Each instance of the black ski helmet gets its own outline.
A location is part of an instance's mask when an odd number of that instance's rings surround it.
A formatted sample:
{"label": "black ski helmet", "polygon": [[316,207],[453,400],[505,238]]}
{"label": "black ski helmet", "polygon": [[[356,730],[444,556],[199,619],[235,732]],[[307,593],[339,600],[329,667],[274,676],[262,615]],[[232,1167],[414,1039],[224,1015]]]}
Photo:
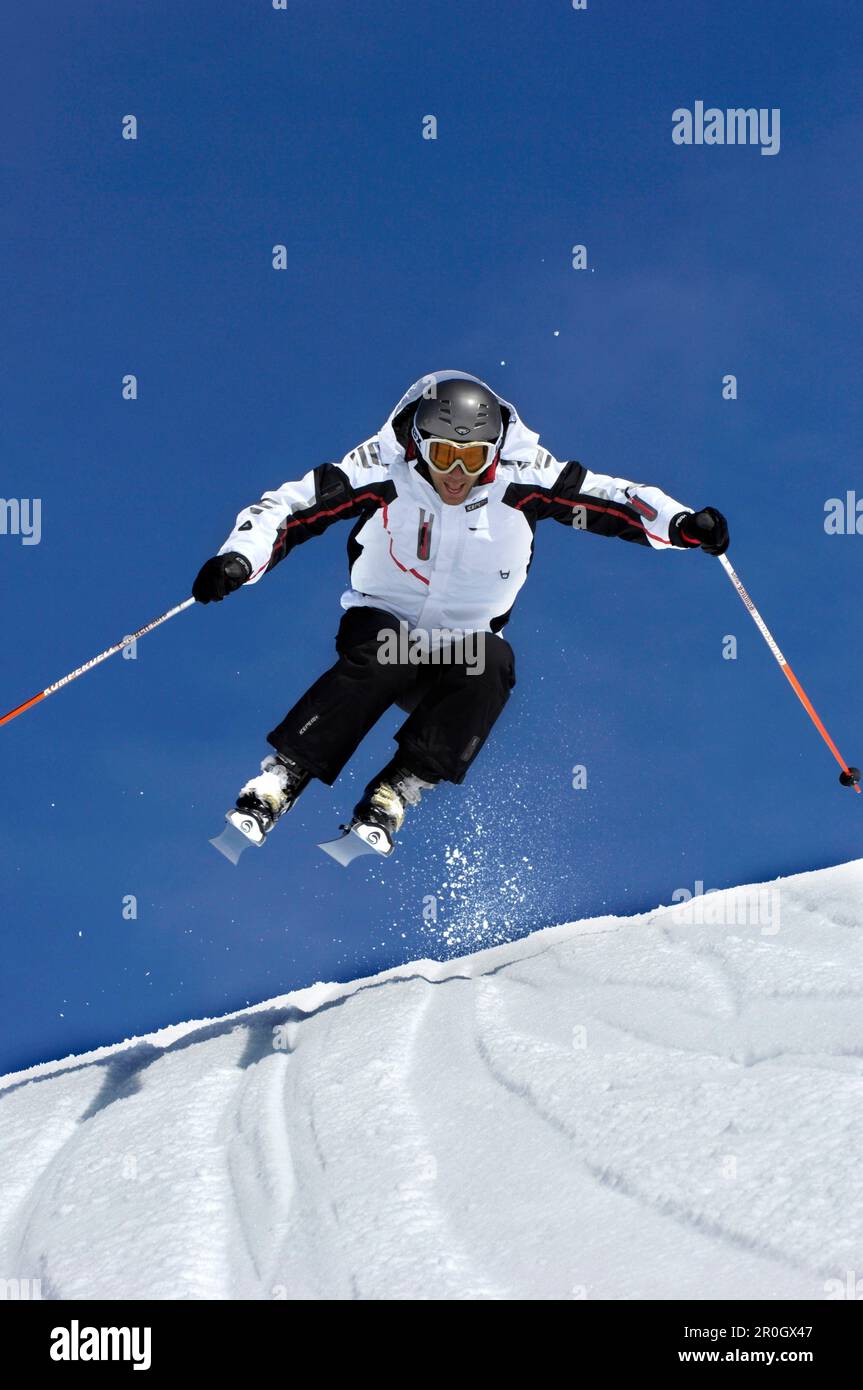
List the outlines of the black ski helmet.
{"label": "black ski helmet", "polygon": [[437,381],[434,397],[421,398],[417,405],[413,421],[415,429],[425,438],[435,437],[463,443],[499,443],[503,429],[503,419],[499,400],[493,392],[477,381],[459,378]]}

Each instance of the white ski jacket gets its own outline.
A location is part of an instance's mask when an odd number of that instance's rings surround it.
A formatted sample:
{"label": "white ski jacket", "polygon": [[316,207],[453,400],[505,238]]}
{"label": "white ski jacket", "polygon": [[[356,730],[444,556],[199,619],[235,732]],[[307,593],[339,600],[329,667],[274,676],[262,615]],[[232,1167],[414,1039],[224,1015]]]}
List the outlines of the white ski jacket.
{"label": "white ski jacket", "polygon": [[589,471],[578,462],[559,462],[539,444],[539,436],[524,425],[513,405],[499,397],[506,426],[498,462],[482,475],[462,505],[444,504],[435,490],[424,462],[416,458],[409,428],[414,403],[438,381],[456,377],[479,380],[469,374],[451,370],[429,374],[410,387],[378,433],[355,448],[338,463],[325,463],[272,491],[242,511],[219,553],[239,552],[253,567],[248,583],[255,583],[298,545],[340,520],[355,521],[348,542],[350,587],[341,598],[343,608],[360,605],[384,608],[413,628],[497,632],[504,626],[531,565],[536,521],[550,518],[570,526],[664,550],[678,545],[671,520],[690,510],[655,487]]}

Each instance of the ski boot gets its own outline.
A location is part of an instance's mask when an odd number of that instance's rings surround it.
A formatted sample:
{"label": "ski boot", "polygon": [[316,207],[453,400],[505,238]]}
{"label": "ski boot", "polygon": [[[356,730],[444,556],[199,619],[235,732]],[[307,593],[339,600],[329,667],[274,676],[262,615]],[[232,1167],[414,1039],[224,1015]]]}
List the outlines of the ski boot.
{"label": "ski boot", "polygon": [[393,759],[368,785],[354,810],[350,823],[344,827],[342,835],[334,841],[321,843],[321,848],[344,866],[361,854],[372,852],[385,856],[391,855],[394,848],[394,836],[402,827],[407,807],[419,804],[422,792],[432,789],[437,783],[423,780],[397,759]]}
{"label": "ski boot", "polygon": [[235,864],[248,843],[261,846],[277,821],[290,810],[311,778],[311,774],[287,755],[278,753],[268,755],[261,763],[261,773],[247,782],[242,788],[237,798],[235,809],[226,814],[227,827],[220,836],[210,842]]}

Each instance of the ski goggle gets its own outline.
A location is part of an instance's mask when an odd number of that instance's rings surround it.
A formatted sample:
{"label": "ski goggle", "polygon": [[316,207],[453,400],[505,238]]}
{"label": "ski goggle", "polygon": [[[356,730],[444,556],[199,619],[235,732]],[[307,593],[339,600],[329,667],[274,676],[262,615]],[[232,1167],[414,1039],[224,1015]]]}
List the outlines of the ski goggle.
{"label": "ski goggle", "polygon": [[414,438],[419,454],[434,471],[444,475],[451,472],[460,464],[466,473],[472,476],[481,473],[493,462],[498,446],[497,442],[479,442],[463,444],[440,438],[424,438],[414,431]]}

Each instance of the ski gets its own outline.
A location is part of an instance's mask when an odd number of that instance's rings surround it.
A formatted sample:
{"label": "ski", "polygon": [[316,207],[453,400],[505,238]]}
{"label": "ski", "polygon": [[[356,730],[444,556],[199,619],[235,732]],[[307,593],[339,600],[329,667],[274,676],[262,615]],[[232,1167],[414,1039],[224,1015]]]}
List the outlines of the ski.
{"label": "ski", "polygon": [[342,834],[334,840],[318,843],[320,848],[344,868],[357,858],[369,854],[376,854],[381,857],[389,857],[393,852],[395,846],[389,835],[382,827],[372,823],[353,820],[346,826],[341,827]]}

